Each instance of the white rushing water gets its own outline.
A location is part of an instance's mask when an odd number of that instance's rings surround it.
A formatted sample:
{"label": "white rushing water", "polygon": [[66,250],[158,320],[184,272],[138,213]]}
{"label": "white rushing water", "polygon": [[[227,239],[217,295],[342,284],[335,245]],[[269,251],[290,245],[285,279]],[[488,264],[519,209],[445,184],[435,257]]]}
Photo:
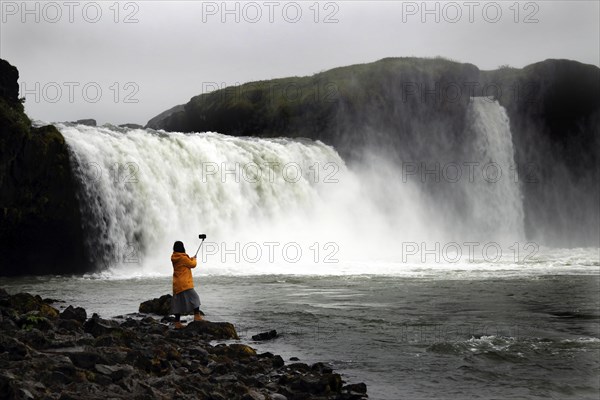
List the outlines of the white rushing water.
{"label": "white rushing water", "polygon": [[[174,240],[184,241],[188,253],[193,254],[199,242],[198,233],[208,233],[202,254],[205,273],[288,273],[332,274],[345,273],[388,273],[410,262],[471,262],[481,258],[486,241],[510,242],[523,240],[523,213],[518,182],[505,175],[494,181],[494,168],[486,170],[493,178],[469,180],[467,175],[453,184],[460,185],[462,199],[470,215],[467,224],[441,211],[444,198],[432,198],[419,182],[405,180],[398,166],[376,158],[365,164],[348,167],[332,147],[308,140],[241,138],[212,133],[185,134],[103,127],[58,125],[72,153],[75,172],[82,185],[80,200],[85,217],[89,245],[99,263],[111,269],[113,274],[134,275],[168,275],[171,269],[168,259]],[[471,105],[468,117],[472,126],[474,159],[499,164],[505,174],[514,159],[508,119],[498,103],[475,99]],[[475,251],[463,242],[471,243],[474,237],[480,241]],[[494,261],[509,264],[514,253]]]}
{"label": "white rushing water", "polygon": [[475,133],[472,143],[471,152],[481,166],[482,179],[474,180],[469,197],[473,218],[479,225],[479,229],[496,232],[513,240],[521,240],[525,237],[524,228],[524,215],[523,204],[515,162],[515,155],[510,128],[509,119],[504,108],[499,105],[497,101],[492,102],[486,97],[473,98],[467,115],[468,121]]}

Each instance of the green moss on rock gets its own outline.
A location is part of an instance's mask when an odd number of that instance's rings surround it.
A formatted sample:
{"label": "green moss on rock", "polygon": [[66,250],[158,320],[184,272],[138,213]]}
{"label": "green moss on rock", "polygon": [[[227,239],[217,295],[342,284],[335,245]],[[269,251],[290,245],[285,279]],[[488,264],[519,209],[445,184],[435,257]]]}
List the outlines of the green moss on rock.
{"label": "green moss on rock", "polygon": [[88,272],[92,268],[85,254],[81,216],[76,198],[77,186],[71,171],[69,152],[62,134],[53,126],[33,128],[18,98],[18,70],[5,61],[0,59],[0,147],[0,255],[0,276]]}

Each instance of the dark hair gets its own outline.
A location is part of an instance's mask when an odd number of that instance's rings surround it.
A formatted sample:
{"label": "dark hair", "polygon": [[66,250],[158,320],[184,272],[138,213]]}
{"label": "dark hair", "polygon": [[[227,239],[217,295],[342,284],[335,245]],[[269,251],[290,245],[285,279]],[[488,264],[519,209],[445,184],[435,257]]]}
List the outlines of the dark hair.
{"label": "dark hair", "polygon": [[174,243],[173,250],[174,252],[185,253],[185,250],[184,245],[181,241],[177,241]]}

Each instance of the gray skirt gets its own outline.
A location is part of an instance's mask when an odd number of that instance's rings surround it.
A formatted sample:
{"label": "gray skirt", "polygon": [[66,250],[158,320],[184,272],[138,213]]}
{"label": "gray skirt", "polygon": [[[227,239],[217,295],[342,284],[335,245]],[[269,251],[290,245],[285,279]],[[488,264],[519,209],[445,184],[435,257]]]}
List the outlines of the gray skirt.
{"label": "gray skirt", "polygon": [[174,295],[172,299],[171,313],[176,314],[187,314],[192,312],[193,310],[201,305],[200,299],[196,291],[192,288],[179,293]]}

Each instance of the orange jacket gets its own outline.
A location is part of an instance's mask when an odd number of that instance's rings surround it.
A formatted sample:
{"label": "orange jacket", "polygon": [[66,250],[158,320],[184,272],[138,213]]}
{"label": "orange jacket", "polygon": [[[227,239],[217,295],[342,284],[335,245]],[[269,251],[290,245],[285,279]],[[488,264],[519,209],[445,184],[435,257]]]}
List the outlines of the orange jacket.
{"label": "orange jacket", "polygon": [[194,286],[191,269],[196,267],[197,263],[196,259],[192,259],[186,253],[173,252],[171,259],[173,266],[173,293],[177,294],[186,290],[193,288]]}

